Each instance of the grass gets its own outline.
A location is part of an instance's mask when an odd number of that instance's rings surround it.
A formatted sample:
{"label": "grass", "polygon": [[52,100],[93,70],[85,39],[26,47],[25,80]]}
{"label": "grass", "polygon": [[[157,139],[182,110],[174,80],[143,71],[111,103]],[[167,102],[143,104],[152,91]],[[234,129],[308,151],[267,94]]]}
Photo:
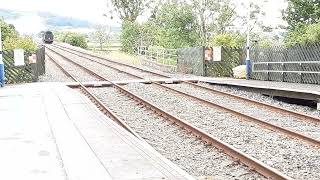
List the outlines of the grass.
{"label": "grass", "polygon": [[137,56],[124,53],[120,51],[102,52],[100,51],[96,52],[107,57],[112,60],[128,64],[139,65],[141,65],[141,62]]}

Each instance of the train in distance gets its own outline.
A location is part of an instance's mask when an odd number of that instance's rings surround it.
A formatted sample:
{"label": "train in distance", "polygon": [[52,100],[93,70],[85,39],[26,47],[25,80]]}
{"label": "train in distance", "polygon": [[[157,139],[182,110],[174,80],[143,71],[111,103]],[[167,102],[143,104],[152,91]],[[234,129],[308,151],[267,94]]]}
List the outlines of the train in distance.
{"label": "train in distance", "polygon": [[50,31],[46,31],[45,33],[44,31],[43,38],[43,42],[47,44],[52,44],[54,39],[53,33]]}

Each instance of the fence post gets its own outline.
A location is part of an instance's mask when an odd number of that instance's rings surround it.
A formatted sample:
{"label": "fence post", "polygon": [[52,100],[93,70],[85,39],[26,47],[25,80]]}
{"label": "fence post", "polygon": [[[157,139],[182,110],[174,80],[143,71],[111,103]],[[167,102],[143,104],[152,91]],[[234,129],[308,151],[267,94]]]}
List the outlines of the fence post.
{"label": "fence post", "polygon": [[1,36],[2,38],[1,30],[1,26],[0,29],[0,87],[4,87],[5,83],[4,80],[5,78],[4,65],[2,53],[2,40]]}

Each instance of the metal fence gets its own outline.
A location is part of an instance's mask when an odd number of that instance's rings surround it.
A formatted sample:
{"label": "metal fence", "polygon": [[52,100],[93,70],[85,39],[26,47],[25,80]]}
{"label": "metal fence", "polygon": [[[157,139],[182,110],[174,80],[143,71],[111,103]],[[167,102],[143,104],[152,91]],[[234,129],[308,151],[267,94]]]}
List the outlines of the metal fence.
{"label": "metal fence", "polygon": [[177,53],[175,49],[171,49],[159,48],[140,46],[142,47],[138,47],[138,55],[139,59],[143,65],[151,67],[162,71],[167,72],[175,73],[177,70]]}
{"label": "metal fence", "polygon": [[190,48],[181,48],[177,49],[178,60],[177,61],[177,71],[180,72],[188,74],[192,74],[200,76],[204,76],[205,75],[204,68],[204,52],[205,48],[203,47],[194,47]]}
{"label": "metal fence", "polygon": [[263,48],[253,48],[252,50],[251,57],[253,62],[252,65],[252,73],[251,75],[252,79],[261,80],[288,82],[301,83],[320,84],[320,44],[313,44],[315,45],[303,46],[298,46],[290,48],[281,47]]}
{"label": "metal fence", "polygon": [[3,57],[5,69],[5,78],[6,84],[13,84],[20,83],[35,82],[38,80],[39,76],[44,74],[45,72],[45,49],[46,48],[42,47],[37,50],[36,55],[36,63],[29,63],[29,58],[32,54],[27,52],[26,51],[24,55],[25,65],[21,66],[15,66],[14,63],[14,52],[12,51],[3,51]]}
{"label": "metal fence", "polygon": [[232,69],[237,66],[244,64],[245,56],[245,48],[228,48],[222,47],[221,50],[221,61],[206,61],[205,64],[205,75],[207,76],[220,77],[232,77],[233,75],[233,71]]}
{"label": "metal fence", "polygon": [[209,61],[205,61],[205,47],[177,48],[179,49],[167,49],[144,47],[139,47],[138,52],[139,58],[143,65],[149,66],[163,71],[170,72],[178,72],[187,74],[191,74],[201,76],[214,76],[218,77],[223,76],[232,76],[232,68],[242,64],[245,58],[245,53],[244,49],[234,49],[222,48],[222,61],[218,62]]}

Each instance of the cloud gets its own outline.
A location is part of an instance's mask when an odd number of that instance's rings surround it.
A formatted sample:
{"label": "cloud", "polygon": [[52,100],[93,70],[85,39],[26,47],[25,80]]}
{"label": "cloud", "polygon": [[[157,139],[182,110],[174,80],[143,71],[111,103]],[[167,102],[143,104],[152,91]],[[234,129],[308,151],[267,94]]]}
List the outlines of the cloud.
{"label": "cloud", "polygon": [[105,0],[46,0],[1,0],[1,8],[6,9],[22,11],[37,12],[41,11],[42,12],[48,12],[62,16],[67,16],[89,21],[93,23],[107,24],[114,25],[118,25],[119,27],[118,19],[113,20],[107,19],[103,15],[104,13],[109,12],[107,5],[107,1]]}
{"label": "cloud", "polygon": [[7,22],[14,25],[17,31],[19,31],[21,34],[28,35],[34,34],[35,32],[39,32],[46,29],[46,25],[44,19],[43,19],[35,13],[26,13],[22,15],[17,19],[13,20],[8,20]]}

